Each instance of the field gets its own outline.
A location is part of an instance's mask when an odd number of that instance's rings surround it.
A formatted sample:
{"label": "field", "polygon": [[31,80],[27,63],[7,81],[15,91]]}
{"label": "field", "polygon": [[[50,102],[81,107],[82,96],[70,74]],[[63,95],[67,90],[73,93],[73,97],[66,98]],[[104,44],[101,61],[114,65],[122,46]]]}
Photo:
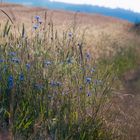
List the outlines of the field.
{"label": "field", "polygon": [[122,20],[95,14],[85,14],[38,8],[27,7],[14,4],[0,4],[0,82],[0,139],[31,140],[140,140],[140,132],[140,113],[139,109],[140,105],[140,64],[139,59],[140,55],[140,47],[139,35],[134,28],[134,24]]}

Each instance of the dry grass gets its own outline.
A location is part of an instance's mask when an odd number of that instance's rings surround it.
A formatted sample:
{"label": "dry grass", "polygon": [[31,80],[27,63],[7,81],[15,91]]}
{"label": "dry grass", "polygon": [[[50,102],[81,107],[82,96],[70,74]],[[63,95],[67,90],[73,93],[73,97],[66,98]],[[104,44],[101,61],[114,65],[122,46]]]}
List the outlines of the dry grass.
{"label": "dry grass", "polygon": [[[24,6],[13,4],[2,4],[0,7],[2,9],[12,18],[15,24],[16,29],[18,29],[22,24],[23,23],[25,24],[25,28],[28,29],[28,35],[32,29],[33,19],[34,15],[40,15],[44,20],[45,16],[45,12],[47,12],[47,16],[46,23],[47,23],[47,25],[51,18],[54,24],[54,27],[61,32],[68,30],[71,27],[75,24],[75,25],[79,31],[79,35],[80,34],[85,30],[86,30],[85,38],[88,46],[89,46],[89,51],[92,51],[97,58],[99,54],[102,53],[102,48],[107,51],[107,53],[111,54],[113,53],[115,48],[119,46],[122,47],[127,45],[124,44],[131,42],[131,44],[139,42],[139,41],[134,34],[135,33],[129,32],[129,30],[132,25],[132,24],[126,21],[96,14],[88,14],[69,12],[54,10],[52,10],[41,8],[26,7]],[[0,18],[0,23],[1,23],[7,20],[7,17],[2,13],[0,13],[1,19]]]}
{"label": "dry grass", "polygon": [[[54,27],[58,29],[61,32],[66,30],[74,24],[76,25],[78,31],[79,29],[79,34],[81,34],[81,31],[87,29],[85,34],[89,52],[92,52],[93,56],[96,58],[105,54],[111,56],[119,49],[117,48],[127,47],[126,43],[131,46],[140,44],[139,36],[134,33],[129,31],[129,30],[132,25],[126,21],[121,20],[109,17],[107,17],[95,14],[85,14],[69,12],[45,9],[41,8],[35,8],[12,4],[1,4],[0,8],[4,10],[12,19],[14,22],[16,30],[25,22],[25,27],[29,34],[32,29],[33,19],[34,15],[39,15],[43,18],[45,18],[45,12],[47,12],[47,18],[46,23],[49,23],[51,17],[54,23]],[[113,107],[113,111],[118,110],[120,112],[116,116],[115,123],[119,126],[117,127],[122,127],[120,134],[125,133],[124,139],[131,140],[139,140],[140,138],[139,132],[140,128],[139,120],[140,118],[140,113],[139,109],[140,105],[140,95],[139,97],[140,90],[135,91],[133,87],[130,86],[134,84],[131,82],[128,89],[128,83],[123,87],[123,92],[116,93],[113,102],[114,106]],[[7,17],[2,13],[0,13],[0,25],[2,26],[3,22],[7,21]],[[129,82],[130,81],[126,77],[125,82]],[[134,77],[133,73],[131,77]],[[76,20],[73,19],[76,17]]]}

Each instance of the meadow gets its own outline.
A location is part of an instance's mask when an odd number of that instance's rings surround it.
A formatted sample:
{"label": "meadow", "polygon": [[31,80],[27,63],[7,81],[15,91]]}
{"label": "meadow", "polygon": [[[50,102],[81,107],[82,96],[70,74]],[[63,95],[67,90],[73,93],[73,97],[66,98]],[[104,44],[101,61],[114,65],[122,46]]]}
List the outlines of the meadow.
{"label": "meadow", "polygon": [[[56,27],[54,22],[50,17],[50,20],[46,22],[47,12],[45,18],[34,14],[31,26],[28,24],[30,31],[26,27],[24,23],[18,27],[16,27],[12,18],[8,14],[6,15],[7,19],[0,27],[0,117],[0,130],[8,132],[6,138],[18,140],[72,140],[111,140],[138,138],[137,134],[128,134],[131,130],[127,124],[131,123],[117,117],[118,115],[124,118],[122,115],[131,115],[129,114],[123,114],[119,105],[118,109],[115,104],[118,99],[117,105],[119,104],[118,95],[119,91],[125,89],[125,93],[123,97],[127,94],[131,96],[125,88],[129,84],[133,83],[133,78],[128,79],[129,75],[134,76],[139,66],[139,48],[135,41],[127,44],[126,45],[112,42],[109,36],[105,35],[104,34],[105,40],[100,40],[100,45],[98,42],[98,56],[95,58],[93,51],[89,48],[91,38],[87,38],[86,29],[81,30],[77,25],[74,18],[73,23],[69,26],[65,26],[65,30]],[[135,84],[138,88],[139,77],[137,81],[134,79]],[[108,45],[109,49],[104,47],[104,45]],[[124,121],[125,127],[120,120]],[[111,51],[112,43],[114,48]],[[130,71],[134,71],[132,75]],[[133,128],[136,124],[132,124]]]}

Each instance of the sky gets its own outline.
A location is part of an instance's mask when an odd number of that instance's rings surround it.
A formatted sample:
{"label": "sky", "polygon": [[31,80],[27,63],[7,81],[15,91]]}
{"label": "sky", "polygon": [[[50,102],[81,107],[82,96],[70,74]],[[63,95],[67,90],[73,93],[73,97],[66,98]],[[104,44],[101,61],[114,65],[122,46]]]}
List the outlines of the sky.
{"label": "sky", "polygon": [[97,6],[101,6],[113,8],[121,8],[131,10],[135,12],[139,12],[140,14],[140,0],[51,0],[49,1],[63,2],[77,4],[89,4]]}

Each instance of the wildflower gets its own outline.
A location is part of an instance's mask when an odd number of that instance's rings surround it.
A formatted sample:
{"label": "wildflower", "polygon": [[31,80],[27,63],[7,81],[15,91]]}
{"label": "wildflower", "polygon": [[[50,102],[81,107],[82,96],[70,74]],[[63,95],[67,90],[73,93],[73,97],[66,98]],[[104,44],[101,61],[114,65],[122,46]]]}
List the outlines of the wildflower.
{"label": "wildflower", "polygon": [[72,64],[72,62],[71,58],[68,58],[67,61],[68,64]]}
{"label": "wildflower", "polygon": [[39,25],[35,24],[34,26],[33,24],[33,27],[36,31],[38,29]]}
{"label": "wildflower", "polygon": [[86,53],[86,59],[89,60],[90,60],[91,56],[90,57],[90,53]]}
{"label": "wildflower", "polygon": [[19,78],[20,81],[24,81],[24,77],[23,73],[20,73]]}
{"label": "wildflower", "polygon": [[38,24],[42,24],[42,20],[37,21],[40,23]]}
{"label": "wildflower", "polygon": [[70,38],[71,38],[73,34],[71,33],[73,32],[69,32],[68,35]]}
{"label": "wildflower", "polygon": [[17,58],[12,58],[12,60],[11,58],[12,62],[16,63],[20,63],[20,60]]}
{"label": "wildflower", "polygon": [[44,64],[46,66],[48,66],[52,64],[53,63],[49,61],[45,61]]}
{"label": "wildflower", "polygon": [[16,56],[16,52],[10,52],[9,55],[12,56]]}
{"label": "wildflower", "polygon": [[83,87],[81,85],[79,89],[81,92],[83,89]]}
{"label": "wildflower", "polygon": [[13,88],[14,84],[14,80],[12,75],[11,74],[8,78],[8,88],[11,89]]}
{"label": "wildflower", "polygon": [[51,81],[50,84],[52,87],[59,87],[63,84],[60,82],[59,82]]}
{"label": "wildflower", "polygon": [[3,63],[5,61],[2,59],[0,59],[0,63]]}
{"label": "wildflower", "polygon": [[89,98],[91,96],[91,92],[88,92],[87,95]]}
{"label": "wildflower", "polygon": [[31,66],[30,64],[26,64],[27,71],[28,70],[29,70]]}
{"label": "wildflower", "polygon": [[86,84],[90,84],[92,80],[91,78],[87,77],[86,80]]}
{"label": "wildflower", "polygon": [[95,68],[92,68],[91,71],[93,73],[96,71]]}
{"label": "wildflower", "polygon": [[38,22],[40,20],[40,16],[36,15],[35,18]]}

